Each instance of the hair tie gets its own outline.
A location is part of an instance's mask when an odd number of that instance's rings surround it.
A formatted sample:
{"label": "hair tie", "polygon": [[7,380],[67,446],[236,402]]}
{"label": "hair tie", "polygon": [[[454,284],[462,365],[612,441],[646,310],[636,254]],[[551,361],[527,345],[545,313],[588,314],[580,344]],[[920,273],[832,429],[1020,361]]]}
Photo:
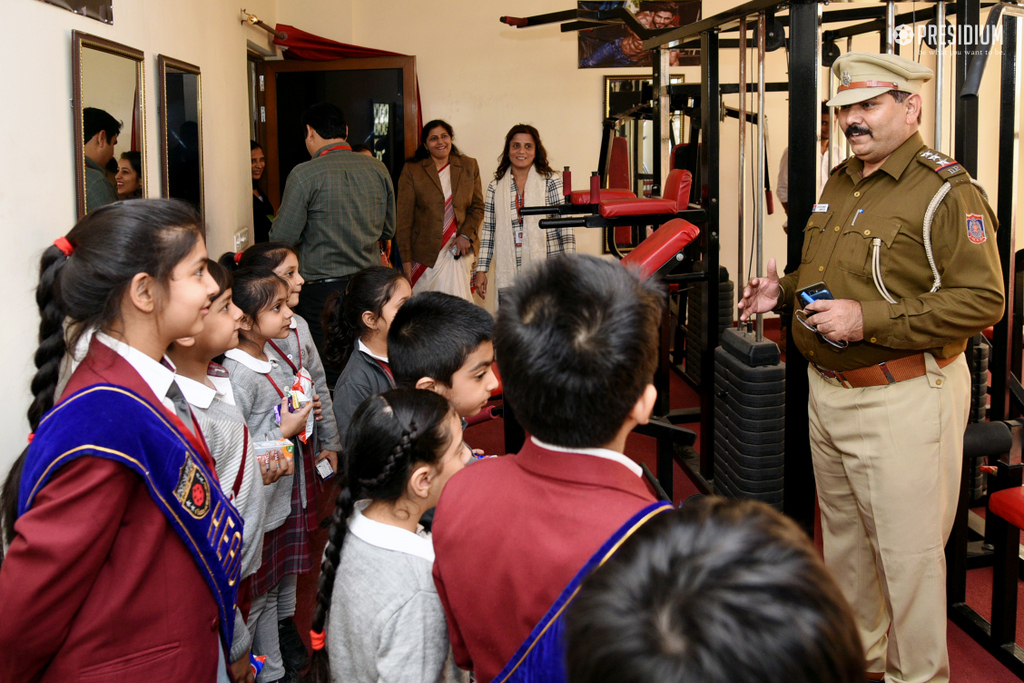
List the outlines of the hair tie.
{"label": "hair tie", "polygon": [[61,236],[55,240],[53,244],[67,257],[71,256],[74,250],[74,248],[65,236]]}
{"label": "hair tie", "polygon": [[324,631],[318,632],[311,630],[310,632],[311,646],[314,651],[323,650],[325,645],[325,635]]}
{"label": "hair tie", "polygon": [[234,263],[237,264],[241,261],[243,254],[244,253],[240,251],[235,253],[233,259]]}
{"label": "hair tie", "polygon": [[33,441],[34,437],[34,432],[31,432],[28,436],[27,440],[30,445]]}

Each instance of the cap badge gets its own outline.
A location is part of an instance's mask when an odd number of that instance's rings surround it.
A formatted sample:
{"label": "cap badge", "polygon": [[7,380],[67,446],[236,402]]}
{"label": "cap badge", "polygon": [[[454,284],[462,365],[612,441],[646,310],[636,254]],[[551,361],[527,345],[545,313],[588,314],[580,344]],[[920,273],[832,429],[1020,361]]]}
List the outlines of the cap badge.
{"label": "cap badge", "polygon": [[847,71],[843,71],[841,74],[841,85],[844,87],[849,87],[852,82],[851,74]]}

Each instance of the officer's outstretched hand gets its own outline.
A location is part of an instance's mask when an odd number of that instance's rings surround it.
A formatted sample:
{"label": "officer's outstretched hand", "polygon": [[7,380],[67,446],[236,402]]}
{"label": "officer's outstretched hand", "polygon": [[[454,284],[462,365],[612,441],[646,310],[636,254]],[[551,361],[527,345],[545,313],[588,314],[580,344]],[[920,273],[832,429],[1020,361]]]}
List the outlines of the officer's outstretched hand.
{"label": "officer's outstretched hand", "polygon": [[767,273],[765,277],[752,277],[743,290],[743,297],[737,306],[741,310],[740,321],[746,321],[754,314],[772,311],[778,305],[781,292],[775,258],[770,258],[767,265]]}
{"label": "officer's outstretched hand", "polygon": [[813,301],[805,307],[808,323],[816,327],[818,333],[833,341],[857,342],[863,340],[863,310],[859,301],[847,299],[821,300]]}

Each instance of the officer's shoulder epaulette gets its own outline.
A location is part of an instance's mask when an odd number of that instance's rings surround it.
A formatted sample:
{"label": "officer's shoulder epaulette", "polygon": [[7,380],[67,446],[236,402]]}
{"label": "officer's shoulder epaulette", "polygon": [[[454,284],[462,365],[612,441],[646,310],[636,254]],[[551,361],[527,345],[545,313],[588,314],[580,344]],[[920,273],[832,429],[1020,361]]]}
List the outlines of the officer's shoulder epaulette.
{"label": "officer's shoulder epaulette", "polygon": [[955,185],[972,182],[968,172],[960,163],[948,156],[933,149],[926,148],[917,153],[916,160],[923,165],[938,174],[941,179]]}
{"label": "officer's shoulder epaulette", "polygon": [[830,176],[835,174],[839,170],[846,167],[850,162],[851,160],[857,158],[852,155],[839,163],[832,168],[829,174]]}

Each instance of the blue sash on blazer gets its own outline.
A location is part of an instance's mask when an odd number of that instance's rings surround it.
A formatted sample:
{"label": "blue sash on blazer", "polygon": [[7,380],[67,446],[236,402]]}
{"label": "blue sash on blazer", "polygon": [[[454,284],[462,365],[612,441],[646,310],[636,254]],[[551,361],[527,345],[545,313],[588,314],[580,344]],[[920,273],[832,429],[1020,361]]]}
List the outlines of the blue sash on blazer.
{"label": "blue sash on blazer", "polygon": [[564,656],[564,613],[578,592],[583,581],[591,572],[610,558],[627,538],[651,518],[663,512],[674,509],[672,503],[660,501],[644,508],[634,515],[607,540],[573,578],[504,668],[494,679],[493,683],[564,683],[566,679]]}
{"label": "blue sash on blazer", "polygon": [[98,457],[116,461],[135,472],[145,483],[153,500],[192,555],[218,603],[221,634],[227,648],[232,644],[236,595],[241,563],[242,518],[223,492],[192,443],[158,410],[137,394],[121,386],[98,384],[84,388],[61,401],[42,420],[29,447],[20,484],[18,512],[19,517],[31,508],[35,496],[59,468],[82,456]]}

